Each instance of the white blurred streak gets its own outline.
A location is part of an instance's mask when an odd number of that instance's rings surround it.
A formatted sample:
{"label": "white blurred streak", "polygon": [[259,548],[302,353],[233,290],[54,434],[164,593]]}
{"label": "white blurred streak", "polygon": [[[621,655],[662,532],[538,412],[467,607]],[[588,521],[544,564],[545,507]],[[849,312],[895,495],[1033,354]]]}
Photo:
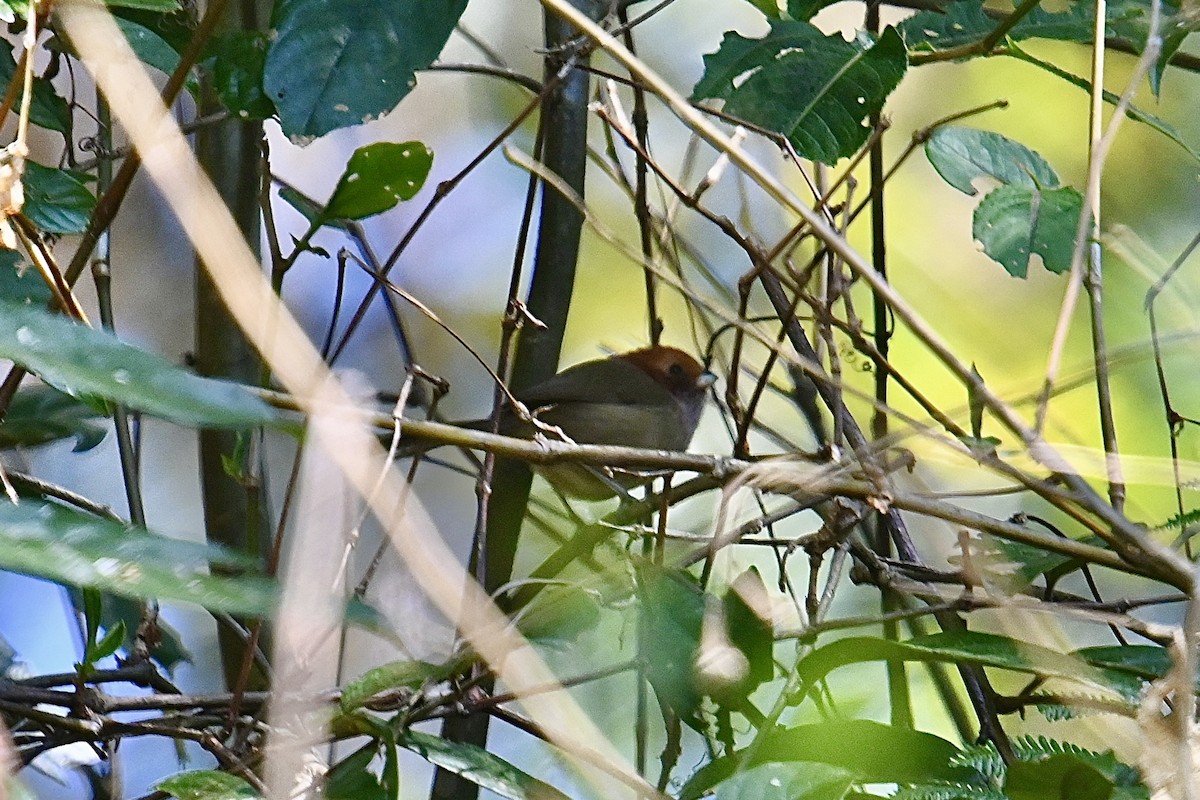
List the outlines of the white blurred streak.
{"label": "white blurred streak", "polygon": [[[359,502],[354,487],[348,484],[329,451],[336,448],[348,459],[361,458],[375,440],[360,416],[327,411],[311,415],[303,451],[295,511],[285,535],[285,552],[281,570],[282,598],[275,620],[272,663],[275,670],[269,720],[271,728],[265,780],[270,798],[309,796],[311,786],[327,769],[322,753],[331,714],[329,703],[321,701],[322,694],[337,683],[342,612],[348,595],[346,569]],[[345,383],[362,383],[362,378]]]}
{"label": "white blurred streak", "polygon": [[[279,380],[306,409],[350,406],[350,399],[329,372],[295,320],[270,289],[259,264],[206,175],[201,170],[178,127],[108,11],[96,0],[66,0],[55,8],[69,36],[143,160],[144,167],[186,231],[227,306]],[[323,451],[361,497],[370,497],[371,508],[415,578],[444,615],[457,620],[464,637],[496,671],[501,681],[517,695],[557,683],[556,677],[476,583],[469,578],[415,497],[408,498],[405,520],[391,519],[402,495],[404,482],[386,463],[384,450],[374,441],[367,452],[353,454],[321,432],[310,443]],[[651,797],[657,794],[629,765],[573,699],[562,689],[550,692],[534,692],[520,701],[527,714],[567,756],[568,763],[600,798],[630,796],[629,785]],[[387,472],[377,494],[373,492],[378,476]],[[590,763],[602,765],[602,772],[586,765]]]}

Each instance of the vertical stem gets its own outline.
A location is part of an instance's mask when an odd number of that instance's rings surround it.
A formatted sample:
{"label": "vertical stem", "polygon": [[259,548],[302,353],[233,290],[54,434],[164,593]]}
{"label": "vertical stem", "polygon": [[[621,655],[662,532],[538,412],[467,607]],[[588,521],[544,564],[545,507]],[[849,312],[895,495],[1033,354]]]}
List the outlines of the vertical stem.
{"label": "vertical stem", "polygon": [[[265,523],[254,466],[244,433],[203,429],[199,434],[202,498],[207,539],[256,556],[266,556],[270,548],[263,533],[271,528]],[[247,242],[257,251],[261,231],[259,201],[261,122],[236,120],[201,130],[196,137],[197,156],[233,214]],[[205,270],[196,267],[195,326],[195,367],[200,374],[254,385],[260,379],[260,361],[230,313]],[[267,16],[266,4],[255,0],[242,0],[224,14],[217,27],[219,34],[259,27]],[[219,633],[222,658],[229,687],[234,687],[244,659],[246,643],[224,626]],[[201,101],[201,114],[211,113],[221,107],[211,88],[206,86]],[[235,459],[240,476],[234,478],[226,469],[227,459]]]}
{"label": "vertical stem", "polygon": [[[510,384],[515,392],[552,376],[557,369],[573,289],[584,215],[572,202],[553,190],[543,188],[532,277],[526,305],[530,314],[545,323],[545,329],[525,324],[518,337]],[[540,123],[544,164],[580,197],[584,197],[590,76],[584,68],[587,59],[573,45],[579,32],[548,8],[544,15],[546,58],[546,85],[555,87],[544,98]],[[525,464],[509,459],[497,459],[491,486],[481,564],[473,564],[486,592],[492,594],[510,580],[533,475]],[[484,712],[447,718],[441,732],[446,740],[486,747],[489,717]],[[479,785],[440,767],[435,773],[430,796],[439,800],[473,800],[479,796]],[[575,7],[593,19],[608,4],[590,0],[572,0]],[[494,683],[490,680],[479,683],[482,691],[490,691]]]}
{"label": "vertical stem", "polygon": [[[1096,383],[1101,431],[1106,455],[1106,469],[1109,485],[1109,499],[1115,511],[1122,513],[1126,492],[1119,460],[1117,438],[1113,416],[1111,391],[1109,379],[1103,305],[1102,255],[1100,241],[1100,191],[1090,193],[1090,206],[1084,212],[1090,214],[1089,239],[1087,243],[1087,264],[1084,282],[1089,294],[1093,353],[1096,370]],[[1103,122],[1102,118],[1105,64],[1105,36],[1107,5],[1106,0],[1095,0],[1095,25],[1091,74],[1092,85],[1089,130],[1089,159],[1093,161],[1101,157],[1099,152],[1103,135]],[[1099,181],[1099,175],[1094,175],[1093,180]]]}

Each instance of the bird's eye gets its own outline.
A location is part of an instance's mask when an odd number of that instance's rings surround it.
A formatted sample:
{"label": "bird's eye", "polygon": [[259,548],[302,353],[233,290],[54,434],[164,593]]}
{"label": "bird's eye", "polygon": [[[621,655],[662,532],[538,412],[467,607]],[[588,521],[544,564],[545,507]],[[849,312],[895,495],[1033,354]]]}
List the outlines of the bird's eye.
{"label": "bird's eye", "polygon": [[682,377],[685,371],[681,364],[677,362],[673,362],[668,369],[669,374],[674,377]]}

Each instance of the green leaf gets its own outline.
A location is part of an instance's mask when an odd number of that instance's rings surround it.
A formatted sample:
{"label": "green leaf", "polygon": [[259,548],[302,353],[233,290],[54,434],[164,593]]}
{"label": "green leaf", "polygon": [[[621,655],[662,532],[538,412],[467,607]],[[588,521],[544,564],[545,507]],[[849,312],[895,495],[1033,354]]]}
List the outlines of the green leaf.
{"label": "green leaf", "polygon": [[304,141],[340,128],[361,124],[389,112],[415,86],[415,71],[428,67],[438,56],[467,4],[464,0],[281,0],[275,6],[272,21],[272,42],[267,55],[264,88],[278,110],[281,128],[287,136]]}
{"label": "green leaf", "polygon": [[564,644],[572,642],[584,631],[594,628],[598,621],[600,613],[599,602],[595,594],[579,586],[559,584],[549,586],[539,593],[531,603],[522,610],[516,621],[516,625],[525,638],[545,644]]}
{"label": "green leaf", "polygon": [[898,84],[908,64],[903,40],[894,28],[888,27],[875,44],[861,40],[849,43],[838,33],[827,35],[806,21],[773,21],[769,35],[761,39],[748,39],[734,32],[727,32],[718,52],[704,56],[705,72],[693,91],[693,100],[709,98],[725,100],[725,113],[786,136],[802,157],[831,164],[856,152],[869,138],[868,116],[880,112],[886,98]]}
{"label": "green leaf", "polygon": [[275,423],[280,419],[270,407],[238,385],[199,377],[154,355],[124,343],[108,332],[92,329],[41,309],[0,301],[0,357],[13,360],[40,376],[43,380],[74,395],[95,395],[140,411],[190,426],[226,428],[251,427]]}
{"label": "green leaf", "polygon": [[231,114],[242,119],[264,120],[275,115],[275,107],[263,88],[263,79],[269,38],[266,33],[258,31],[237,31],[225,35],[216,40],[212,50],[213,58],[211,65],[213,87],[222,103]]}
{"label": "green leaf", "polygon": [[88,651],[85,655],[86,663],[93,664],[116,653],[123,643],[126,636],[126,629],[124,623],[119,621],[116,625],[108,629],[101,639],[88,647]]}
{"label": "green leaf", "polygon": [[714,793],[717,800],[794,800],[799,797],[808,800],[841,800],[855,781],[853,773],[826,764],[799,762],[786,763],[774,762],[759,765],[734,775],[717,786]]}
{"label": "green leaf", "polygon": [[226,773],[210,770],[203,770],[181,773],[159,782],[156,788],[182,800],[246,800],[259,797],[252,787],[242,778]]}
{"label": "green leaf", "polygon": [[1116,692],[1125,698],[1137,698],[1141,689],[1141,680],[1127,673],[1101,668],[1089,669],[1083,659],[1003,636],[967,631],[959,631],[922,636],[901,642],[872,637],[851,637],[835,641],[812,652],[797,665],[797,672],[809,687],[832,670],[853,663],[876,661],[962,662],[1072,680]]}
{"label": "green leaf", "polygon": [[106,435],[108,425],[95,422],[100,414],[91,406],[49,386],[31,386],[20,390],[11,403],[7,413],[0,423],[0,449],[36,446],[74,436],[75,442],[73,452],[84,452],[98,445]]}
{"label": "green leaf", "polygon": [[1085,648],[1075,651],[1075,655],[1082,658],[1093,666],[1129,673],[1149,681],[1161,678],[1170,670],[1172,663],[1169,651],[1165,648],[1153,645],[1120,645],[1118,646],[1102,646]]}
{"label": "green leaf", "polygon": [[960,127],[949,126],[937,130],[925,144],[926,155],[939,174],[954,187],[969,195],[977,195],[976,181],[984,178],[1000,182],[1000,186],[986,195],[974,212],[973,234],[989,256],[1000,263],[1015,277],[1026,278],[1031,257],[1038,255],[1047,270],[1057,274],[1070,269],[1076,230],[1082,208],[1082,197],[1075,189],[1060,186],[1058,175],[1040,155],[1021,144],[995,133]]}
{"label": "green leaf", "polygon": [[1113,783],[1095,768],[1069,754],[1059,754],[1037,762],[1018,761],[1009,766],[1004,784],[1005,794],[1012,800],[1108,800],[1113,792]]}
{"label": "green leaf", "polygon": [[823,723],[763,731],[751,746],[735,753],[714,759],[695,773],[680,793],[681,800],[695,800],[740,770],[771,762],[812,762],[829,765],[851,773],[859,783],[917,783],[937,780],[950,781],[969,780],[975,773],[969,769],[950,765],[960,751],[953,744],[932,734],[905,728],[898,728],[867,720],[838,720]]}
{"label": "green leaf", "polygon": [[774,678],[774,631],[770,620],[764,620],[748,602],[746,598],[759,598],[765,601],[768,595],[764,582],[756,568],[749,568],[736,578],[723,599],[724,617],[729,640],[746,658],[750,669],[738,693],[743,700],[760,685]]}
{"label": "green leaf", "polygon": [[411,199],[422,187],[431,167],[433,155],[421,142],[411,141],[400,144],[381,142],[359,148],[352,155],[323,213],[326,218],[358,220],[389,210],[402,200]]}
{"label": "green leaf", "polygon": [[642,564],[638,571],[638,597],[643,629],[642,639],[648,680],[661,701],[689,725],[697,726],[701,695],[696,685],[695,658],[699,647],[704,611],[704,597],[692,576],[681,570],[671,570],[651,564]]}
{"label": "green leaf", "polygon": [[43,306],[49,303],[52,295],[49,288],[37,270],[22,260],[19,253],[12,250],[0,249],[0,301],[10,301]]}
{"label": "green leaf", "polygon": [[73,586],[95,589],[130,597],[170,599],[193,603],[208,609],[255,616],[267,616],[275,604],[276,588],[272,581],[255,575],[229,576],[208,574],[213,563],[243,569],[250,563],[246,558],[217,547],[170,539],[104,519],[90,517],[53,504],[24,501],[20,505],[0,504],[0,568]]}
{"label": "green leaf", "polygon": [[143,63],[169,75],[175,70],[179,62],[179,55],[166,40],[148,28],[134,21],[120,17],[113,17],[138,59]]}
{"label": "green leaf", "polygon": [[398,736],[397,744],[416,753],[435,765],[464,778],[509,800],[567,800],[567,796],[550,785],[536,779],[480,747],[447,741],[439,737],[407,729]]}
{"label": "green leaf", "polygon": [[25,198],[24,213],[35,226],[48,233],[66,234],[84,232],[95,205],[95,198],[81,180],[68,171],[46,167],[28,159],[25,163]]}
{"label": "green leaf", "polygon": [[[119,624],[124,626],[126,634],[122,647],[129,653],[144,615],[144,604],[137,600],[108,593],[95,592],[101,603],[99,624],[107,630]],[[183,662],[192,662],[191,654],[183,644],[180,634],[160,616],[156,621],[156,641],[149,654],[153,660],[170,671]],[[94,592],[72,589],[70,593],[73,602],[77,608],[82,607],[82,596]]]}
{"label": "green leaf", "polygon": [[[928,52],[960,47],[982,41],[1000,24],[1007,12],[990,8],[985,0],[956,0],[933,11],[922,11],[902,22],[900,28],[910,49],[915,52]],[[1050,12],[1040,6],[1033,9],[1008,32],[1007,37],[1014,41],[1037,38],[1090,44],[1094,35],[1094,4],[1075,1],[1067,3],[1064,11]],[[1151,8],[1150,0],[1116,0],[1107,4],[1106,36],[1126,41],[1140,53],[1144,48],[1148,33]],[[1162,49],[1149,77],[1152,90],[1156,95],[1160,92],[1162,75],[1170,60],[1190,33],[1196,31],[1200,22],[1192,14],[1182,13],[1179,2],[1165,2],[1162,7],[1161,27]]]}
{"label": "green leaf", "polygon": [[435,683],[447,679],[457,671],[458,667],[457,663],[437,664],[420,661],[403,660],[391,662],[372,669],[348,684],[343,688],[340,701],[340,707],[343,712],[350,712],[361,707],[371,698],[384,691],[403,689],[415,690],[429,683]]}
{"label": "green leaf", "polygon": [[325,778],[323,797],[327,800],[392,800],[397,794],[386,792],[378,777],[371,771],[370,767],[377,753],[375,747],[368,746],[360,749],[332,767]]}
{"label": "green leaf", "polygon": [[1020,143],[993,132],[957,126],[946,126],[936,130],[925,143],[925,153],[930,162],[945,181],[958,190],[970,196],[977,195],[973,182],[981,178],[991,178],[1003,185],[1013,185],[1033,189],[1053,189],[1060,186],[1059,178],[1050,165],[1038,154]]}
{"label": "green leaf", "polygon": [[1068,187],[1046,191],[1010,185],[1000,187],[988,194],[976,208],[973,219],[973,235],[983,246],[985,253],[1001,264],[1011,276],[1025,278],[1033,255],[1039,256],[1045,269],[1058,275],[1070,269],[1077,226],[1082,209],[1082,195],[1075,189]]}
{"label": "green leaf", "polygon": [[[61,133],[68,137],[72,128],[72,119],[70,107],[65,99],[59,95],[52,82],[44,77],[34,77],[33,94],[30,112],[30,120],[34,125]],[[16,61],[12,44],[4,40],[0,40],[0,85],[8,86],[16,75]],[[20,109],[19,98],[13,111]]]}

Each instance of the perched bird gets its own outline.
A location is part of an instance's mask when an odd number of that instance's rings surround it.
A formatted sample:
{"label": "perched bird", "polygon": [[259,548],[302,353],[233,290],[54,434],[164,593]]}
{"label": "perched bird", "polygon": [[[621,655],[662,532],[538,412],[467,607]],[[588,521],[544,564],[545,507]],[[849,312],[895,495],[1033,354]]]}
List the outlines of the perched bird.
{"label": "perched bird", "polygon": [[[575,443],[681,451],[687,448],[699,423],[707,390],[717,378],[686,353],[673,347],[656,346],[578,364],[516,394],[539,422],[558,428]],[[646,476],[624,471],[560,463],[537,468],[560,492],[580,499],[599,500],[615,496],[621,487],[628,488],[646,482]],[[513,437],[534,438],[534,425],[520,420],[511,410],[504,411],[499,432]],[[464,423],[473,428],[487,428],[487,422]]]}

